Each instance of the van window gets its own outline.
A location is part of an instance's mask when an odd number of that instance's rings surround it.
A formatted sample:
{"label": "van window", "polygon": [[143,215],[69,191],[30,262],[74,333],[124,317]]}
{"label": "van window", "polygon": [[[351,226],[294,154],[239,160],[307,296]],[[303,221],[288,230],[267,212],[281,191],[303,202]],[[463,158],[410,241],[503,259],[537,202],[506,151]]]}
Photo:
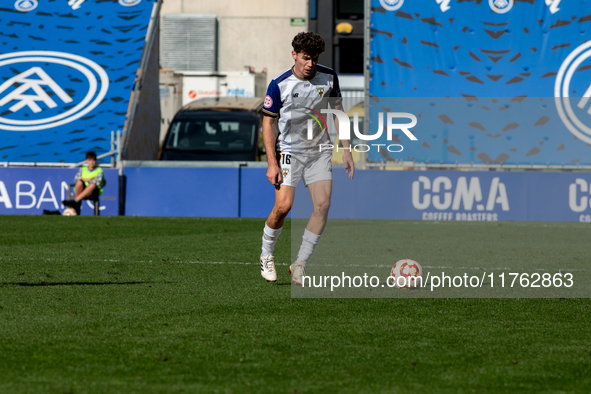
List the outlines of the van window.
{"label": "van window", "polygon": [[206,113],[194,113],[188,116],[175,120],[171,126],[165,147],[167,149],[190,151],[235,152],[242,151],[248,151],[253,149],[256,139],[258,118],[250,113],[241,114],[239,113],[227,114],[211,111],[203,111]]}

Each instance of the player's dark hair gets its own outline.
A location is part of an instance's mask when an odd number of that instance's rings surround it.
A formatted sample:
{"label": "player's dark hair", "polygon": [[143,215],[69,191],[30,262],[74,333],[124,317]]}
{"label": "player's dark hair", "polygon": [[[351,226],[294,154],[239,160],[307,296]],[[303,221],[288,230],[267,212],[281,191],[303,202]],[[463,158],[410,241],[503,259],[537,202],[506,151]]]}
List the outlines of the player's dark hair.
{"label": "player's dark hair", "polygon": [[97,160],[97,156],[95,152],[91,151],[90,151],[86,153],[86,159],[92,159]]}
{"label": "player's dark hair", "polygon": [[297,53],[305,53],[311,57],[315,57],[319,55],[325,51],[325,43],[323,38],[317,34],[312,32],[301,32],[296,35],[293,40],[292,43],[293,50]]}

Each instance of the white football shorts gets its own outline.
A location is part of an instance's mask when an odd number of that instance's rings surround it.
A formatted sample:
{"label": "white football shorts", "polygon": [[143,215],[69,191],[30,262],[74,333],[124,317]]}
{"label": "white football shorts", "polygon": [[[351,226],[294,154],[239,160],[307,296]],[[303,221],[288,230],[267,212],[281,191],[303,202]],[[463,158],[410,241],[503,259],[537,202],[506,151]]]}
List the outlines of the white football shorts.
{"label": "white football shorts", "polygon": [[312,183],[324,180],[332,180],[332,151],[326,151],[316,155],[300,155],[282,152],[277,152],[277,157],[278,163],[281,169],[282,180],[281,184],[292,187],[296,187],[301,177],[305,187]]}

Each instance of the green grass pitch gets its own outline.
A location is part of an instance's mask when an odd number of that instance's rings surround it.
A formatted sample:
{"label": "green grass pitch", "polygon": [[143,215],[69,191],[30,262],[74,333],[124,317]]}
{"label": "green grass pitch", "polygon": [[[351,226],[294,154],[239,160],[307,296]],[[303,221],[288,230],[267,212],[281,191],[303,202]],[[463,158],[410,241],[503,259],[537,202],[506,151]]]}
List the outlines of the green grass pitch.
{"label": "green grass pitch", "polygon": [[[126,217],[30,217],[0,216],[0,393],[321,393],[591,393],[591,299],[293,299],[287,267],[291,251],[288,225],[276,248],[279,281],[271,285],[260,277],[258,262],[263,219],[130,218]],[[492,264],[507,257],[562,262],[589,258],[590,230],[577,223],[543,224],[515,223],[441,226],[420,222],[388,221],[389,230],[401,236],[392,238],[392,247],[417,251],[417,261],[461,259],[471,260],[484,256]],[[518,240],[522,236],[515,251],[505,245]]]}

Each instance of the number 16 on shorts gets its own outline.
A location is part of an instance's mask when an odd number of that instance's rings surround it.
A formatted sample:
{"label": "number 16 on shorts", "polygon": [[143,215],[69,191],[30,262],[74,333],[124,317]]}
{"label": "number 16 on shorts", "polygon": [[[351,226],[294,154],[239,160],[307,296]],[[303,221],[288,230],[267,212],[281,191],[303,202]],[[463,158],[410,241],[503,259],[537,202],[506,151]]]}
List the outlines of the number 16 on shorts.
{"label": "number 16 on shorts", "polygon": [[280,164],[282,165],[286,165],[284,164],[290,165],[291,163],[291,154],[285,153],[280,153],[281,156],[280,160]]}
{"label": "number 16 on shorts", "polygon": [[291,186],[291,177],[289,177],[291,168],[291,154],[278,152],[277,154],[280,167],[281,168],[282,184],[287,186]]}

